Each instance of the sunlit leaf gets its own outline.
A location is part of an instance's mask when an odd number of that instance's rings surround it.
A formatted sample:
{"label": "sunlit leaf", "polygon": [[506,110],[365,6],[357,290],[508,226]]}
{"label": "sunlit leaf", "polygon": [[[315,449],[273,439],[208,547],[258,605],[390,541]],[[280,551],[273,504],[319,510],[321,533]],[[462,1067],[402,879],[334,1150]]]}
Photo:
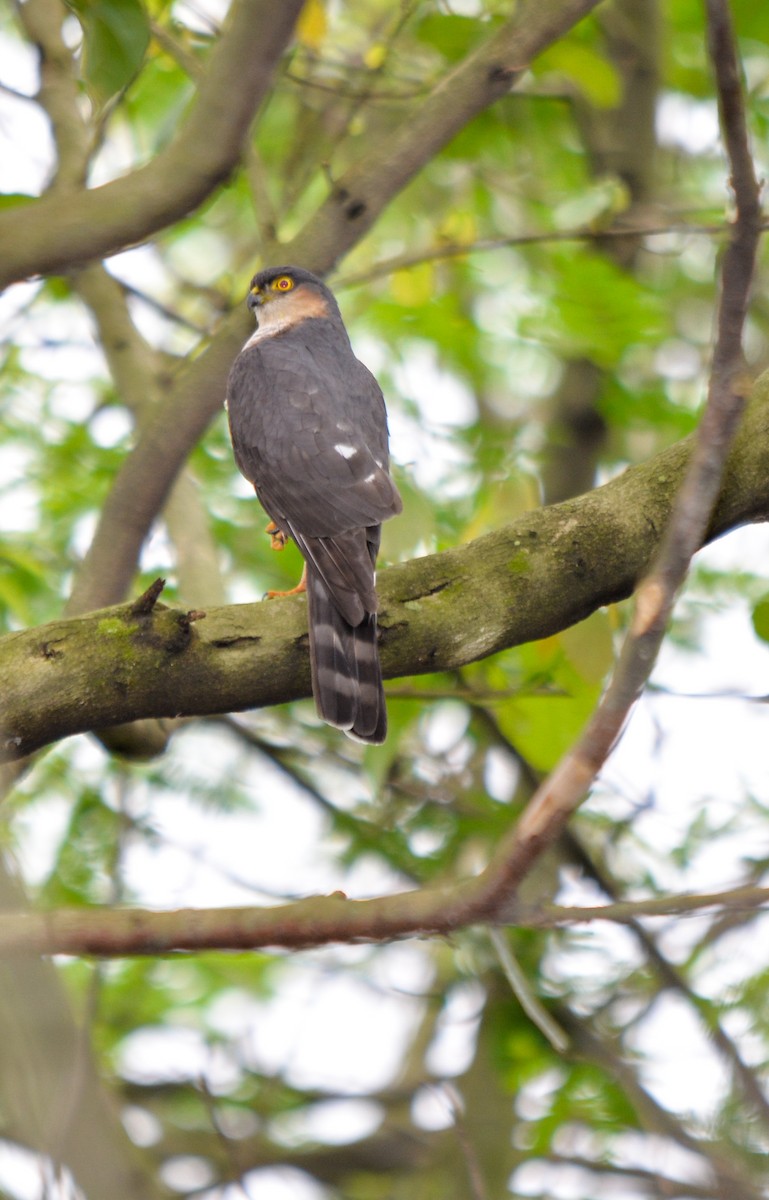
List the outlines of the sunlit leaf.
{"label": "sunlit leaf", "polygon": [[327,19],[323,0],[306,0],[303,6],[296,24],[296,36],[301,43],[312,50],[318,50],[325,38],[327,30]]}

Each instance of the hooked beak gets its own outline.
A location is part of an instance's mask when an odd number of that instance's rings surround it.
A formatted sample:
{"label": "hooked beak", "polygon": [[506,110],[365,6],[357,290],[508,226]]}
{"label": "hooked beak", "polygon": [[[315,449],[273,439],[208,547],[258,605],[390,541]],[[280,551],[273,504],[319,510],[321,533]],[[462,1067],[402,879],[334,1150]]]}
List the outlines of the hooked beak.
{"label": "hooked beak", "polygon": [[257,308],[261,306],[264,302],[264,297],[261,293],[253,292],[249,292],[247,299],[247,306],[249,310],[253,312]]}

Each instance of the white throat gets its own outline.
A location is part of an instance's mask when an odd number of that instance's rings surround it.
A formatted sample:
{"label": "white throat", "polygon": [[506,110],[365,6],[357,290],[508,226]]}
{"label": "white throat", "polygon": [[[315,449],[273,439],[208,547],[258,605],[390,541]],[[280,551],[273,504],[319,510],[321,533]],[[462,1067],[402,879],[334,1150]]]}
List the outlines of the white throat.
{"label": "white throat", "polygon": [[269,306],[259,310],[258,323],[257,327],[243,346],[244,350],[264,339],[275,335],[293,324],[290,313],[286,312],[281,313],[273,311]]}
{"label": "white throat", "polygon": [[272,298],[257,307],[257,328],[245,344],[244,350],[263,340],[295,326],[310,318],[328,318],[330,314],[328,301],[320,294],[306,286],[299,286],[292,291]]}

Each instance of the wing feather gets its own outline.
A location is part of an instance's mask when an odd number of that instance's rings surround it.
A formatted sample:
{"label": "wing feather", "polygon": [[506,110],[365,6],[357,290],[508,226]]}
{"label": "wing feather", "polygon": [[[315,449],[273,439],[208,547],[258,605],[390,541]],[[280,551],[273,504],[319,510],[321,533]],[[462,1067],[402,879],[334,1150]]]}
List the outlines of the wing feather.
{"label": "wing feather", "polygon": [[401,510],[401,500],[390,477],[386,413],[380,387],[369,371],[354,357],[346,340],[334,335],[334,322],[316,319],[304,322],[302,332],[289,330],[246,349],[237,359],[229,382],[228,409],[236,458],[241,471],[252,481],[264,506],[277,523],[285,522],[308,537],[327,537],[353,528],[381,523]]}

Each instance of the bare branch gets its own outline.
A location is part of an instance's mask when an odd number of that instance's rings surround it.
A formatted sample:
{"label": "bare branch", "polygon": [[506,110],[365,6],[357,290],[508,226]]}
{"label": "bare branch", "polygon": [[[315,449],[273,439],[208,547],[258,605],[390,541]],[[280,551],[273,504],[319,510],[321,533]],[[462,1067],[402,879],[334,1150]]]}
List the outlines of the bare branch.
{"label": "bare branch", "polygon": [[[465,923],[465,906],[474,894],[473,880],[442,888],[429,888],[374,900],[349,900],[340,895],[316,896],[264,909],[253,907],[182,910],[170,912],[137,909],[115,910],[61,909],[39,914],[0,913],[0,953],[89,954],[108,957],[153,954],[174,950],[253,949],[269,946],[295,947],[393,938],[428,932],[445,933],[461,927]],[[722,892],[685,895],[586,907],[553,905],[516,908],[512,918],[516,928],[545,929],[604,920],[625,924],[647,917],[695,915],[715,908],[757,913],[769,903],[769,888],[743,887]]]}
{"label": "bare branch", "polygon": [[[492,252],[508,247],[556,244],[566,242],[602,242],[676,234],[683,236],[726,237],[730,231],[729,222],[699,223],[680,220],[642,222],[635,213],[636,219],[627,223],[617,220],[611,225],[603,228],[595,223],[566,230],[549,230],[499,237],[480,238],[466,243],[445,242],[422,250],[394,256],[377,262],[364,271],[335,276],[335,286],[340,289],[363,286],[392,274],[428,263]],[[769,222],[761,221],[761,230],[769,229]]]}
{"label": "bare branch", "polygon": [[701,915],[704,911],[712,909],[757,913],[769,903],[769,888],[747,885],[719,892],[665,896],[636,901],[621,901],[595,906],[568,906],[550,905],[516,908],[516,917],[525,927],[540,928],[551,928],[601,920],[605,920],[622,924],[634,924],[638,919],[671,916]]}

